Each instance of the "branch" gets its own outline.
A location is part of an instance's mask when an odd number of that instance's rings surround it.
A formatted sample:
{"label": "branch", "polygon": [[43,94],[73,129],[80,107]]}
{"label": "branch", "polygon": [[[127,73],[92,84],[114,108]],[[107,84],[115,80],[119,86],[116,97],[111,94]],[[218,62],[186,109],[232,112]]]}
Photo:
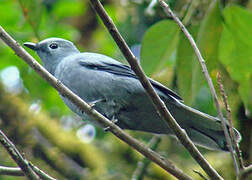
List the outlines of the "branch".
{"label": "branch", "polygon": [[197,174],[204,180],[208,180],[202,173],[196,170],[193,170],[193,172]]}
{"label": "branch", "polygon": [[[240,169],[244,169],[243,160],[242,161],[241,150],[240,151],[239,146],[237,142],[236,143],[234,136],[235,138],[233,127],[232,119],[231,114],[231,110],[227,100],[227,96],[224,89],[223,85],[221,81],[221,76],[219,72],[217,75],[217,81],[219,82],[217,82],[219,86],[221,95],[224,103],[227,114],[227,118],[229,122],[229,134],[230,132],[232,142],[234,146],[235,150],[239,163],[239,165]],[[235,166],[238,167],[236,160],[234,163],[236,163]]]}
{"label": "branch", "polygon": [[4,133],[0,130],[0,142],[8,152],[10,154],[12,158],[18,165],[23,172],[25,176],[31,180],[38,180],[39,178],[36,174],[31,168],[29,165],[29,163],[20,153],[16,148],[14,144],[6,137]]}
{"label": "branch", "polygon": [[252,165],[251,165],[247,167],[246,167],[240,171],[239,178],[240,180],[244,180],[250,175],[248,174],[252,174]]}
{"label": "branch", "polygon": [[56,179],[50,176],[43,171],[37,167],[30,163],[29,164],[30,166],[35,173],[43,180],[56,180]]}
{"label": "branch", "polygon": [[158,154],[146,147],[141,143],[126,133],[120,128],[108,119],[100,114],[100,113],[93,109],[88,104],[75,94],[52,75],[43,67],[28,53],[0,26],[0,37],[8,46],[12,48],[15,53],[20,57],[32,68],[44,79],[52,85],[62,96],[66,97],[73,103],[81,110],[91,117],[95,122],[105,127],[109,127],[109,131],[110,131],[116,136],[123,141],[132,147],[143,155],[151,160],[168,172],[179,179],[183,179],[188,180],[192,178],[185,174],[179,169],[170,161],[166,160]]}
{"label": "branch", "polygon": [[[145,158],[142,159],[142,160],[138,162],[137,167],[134,172],[132,176],[131,180],[142,180],[151,161],[149,159]],[[153,136],[148,145],[148,147],[154,151],[157,149],[158,145],[161,141],[161,137],[156,135],[154,136]]]}
{"label": "branch", "polygon": [[24,174],[22,170],[20,169],[22,168],[16,167],[10,167],[0,166],[0,175],[4,175],[15,176],[24,176]]}
{"label": "branch", "polygon": [[202,155],[195,146],[190,139],[186,133],[179,125],[170,113],[164,103],[157,94],[146,76],[143,71],[136,58],[130,50],[130,49],[122,37],[111,19],[103,7],[99,0],[90,0],[93,7],[102,20],[104,24],[117,44],[123,54],[129,63],[133,71],[134,71],[142,85],[151,99],[156,109],[161,116],[164,121],[167,125],[174,133],[180,141],[181,143],[189,152],[207,174],[214,179],[222,179],[220,175],[211,166]]}
{"label": "branch", "polygon": [[202,69],[203,73],[204,74],[211,92],[213,98],[215,103],[215,105],[218,111],[218,115],[221,121],[228,147],[229,151],[230,151],[233,162],[235,167],[236,173],[237,176],[239,173],[239,167],[237,166],[237,162],[235,157],[233,148],[230,136],[229,136],[225,121],[224,117],[221,110],[220,105],[218,101],[217,95],[211,78],[209,74],[206,66],[205,61],[202,56],[193,38],[190,34],[189,32],[183,24],[175,14],[173,13],[168,4],[166,4],[163,0],[159,0],[160,5],[163,7],[164,11],[170,15],[178,25],[181,29],[185,35],[188,39],[190,43],[194,50]]}
{"label": "branch", "polygon": [[[10,167],[0,166],[0,175],[17,176],[25,176],[25,175],[21,168],[17,167]],[[31,164],[29,164],[33,171],[43,180],[57,180],[51,177],[41,170],[35,166]]]}
{"label": "branch", "polygon": [[39,33],[38,32],[38,28],[36,28],[36,23],[38,23],[40,23],[36,21],[39,21],[40,21],[41,17],[39,20],[35,21],[37,22],[35,23],[30,16],[33,14],[30,12],[30,8],[27,8],[27,6],[28,2],[26,5],[25,1],[19,0],[18,1],[18,2],[22,10],[24,18],[27,20],[30,25],[36,38],[39,39],[40,39]]}

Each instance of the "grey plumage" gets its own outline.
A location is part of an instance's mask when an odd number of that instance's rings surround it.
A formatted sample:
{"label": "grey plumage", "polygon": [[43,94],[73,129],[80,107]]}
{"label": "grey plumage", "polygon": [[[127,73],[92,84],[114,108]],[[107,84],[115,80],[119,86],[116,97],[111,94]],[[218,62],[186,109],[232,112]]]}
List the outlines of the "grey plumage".
{"label": "grey plumage", "polygon": [[[124,129],[138,130],[143,131],[161,134],[167,134],[172,135],[172,132],[158,115],[154,107],[135,74],[130,67],[119,62],[109,57],[100,54],[92,53],[80,53],[72,42],[58,38],[49,38],[36,44],[32,43],[25,43],[24,45],[36,51],[43,62],[46,69],[75,93],[88,103],[94,103],[94,108],[109,119],[117,119],[117,125]],[[181,127],[185,129],[191,139],[197,144],[210,149],[223,150],[227,150],[226,142],[220,121],[218,118],[206,114],[182,104],[182,99],[175,93],[156,81],[150,79],[151,83],[169,110]],[[87,120],[92,121],[87,115],[83,113],[65,97],[61,98],[71,110]],[[234,128],[237,142],[241,139],[239,132]]]}

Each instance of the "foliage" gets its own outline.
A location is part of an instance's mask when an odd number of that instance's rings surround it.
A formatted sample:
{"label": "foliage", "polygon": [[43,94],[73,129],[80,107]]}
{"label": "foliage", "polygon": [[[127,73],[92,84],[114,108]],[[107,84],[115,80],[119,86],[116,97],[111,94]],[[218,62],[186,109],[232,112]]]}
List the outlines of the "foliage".
{"label": "foliage", "polygon": [[[0,88],[0,112],[1,128],[11,138],[33,163],[50,174],[61,179],[68,178],[78,170],[68,169],[64,157],[68,157],[82,169],[87,169],[89,179],[129,179],[135,169],[140,156],[127,146],[108,133],[104,133],[102,129],[96,127],[96,138],[89,144],[82,143],[75,134],[81,123],[72,122],[68,131],[63,129],[61,117],[71,114],[70,110],[64,105],[57,92],[45,82],[13,53],[8,47],[1,43],[0,48],[0,72],[9,66],[16,66],[19,70],[24,89],[18,96],[12,96]],[[187,27],[195,39],[202,53],[214,83],[216,86],[216,74],[220,71],[232,111],[234,123],[247,141],[242,141],[242,148],[246,162],[251,161],[251,140],[252,96],[252,25],[251,0],[244,4],[233,4],[229,1],[225,4],[221,1],[194,1],[197,7],[191,8],[187,1],[171,1],[171,5],[176,11],[180,18],[187,17]],[[149,1],[120,1],[102,1],[102,2],[130,46],[141,44],[140,53],[140,62],[147,75],[176,90],[183,98],[185,103],[209,114],[216,115],[216,111],[213,105],[213,101],[194,53],[188,41],[173,21],[169,19],[164,19],[166,16],[158,5],[151,8],[153,15],[148,10]],[[27,41],[35,42],[50,37],[59,37],[71,40],[78,46],[81,51],[91,51],[104,54],[125,62],[121,54],[110,36],[94,13],[88,1],[76,0],[60,0],[12,1],[2,0],[0,8],[0,20],[2,26],[21,44]],[[187,152],[174,140],[168,137],[163,137],[158,152],[172,160],[187,173],[197,179],[198,175],[191,171],[200,169],[192,160]],[[231,179],[233,175],[231,161],[228,154],[201,149],[211,163],[226,179]],[[164,171],[151,163],[145,179],[172,179]],[[151,139],[151,133],[129,132],[134,136],[146,143]],[[33,129],[37,130],[50,145],[45,149],[35,137]],[[39,101],[42,108],[38,115],[29,112],[30,104]],[[0,165],[15,165],[5,156],[7,155],[0,150]],[[81,179],[80,172],[74,178]],[[34,52],[27,50],[38,59]],[[10,179],[6,175],[0,179]],[[224,162],[220,160],[228,159]],[[238,128],[243,127],[247,129]]]}

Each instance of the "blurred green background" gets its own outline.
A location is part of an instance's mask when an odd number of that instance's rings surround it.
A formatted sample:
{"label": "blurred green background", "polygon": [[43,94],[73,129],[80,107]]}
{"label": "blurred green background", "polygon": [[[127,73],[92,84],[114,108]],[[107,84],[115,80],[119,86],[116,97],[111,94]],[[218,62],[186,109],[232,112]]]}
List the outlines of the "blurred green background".
{"label": "blurred green background", "polygon": [[[20,59],[1,41],[0,46],[0,127],[25,155],[28,160],[55,178],[64,179],[96,179],[100,180],[130,179],[142,156],[112,135],[82,120],[71,112],[63,103],[55,89],[50,86]],[[220,71],[232,113],[233,122],[236,128],[241,132],[243,139],[240,145],[245,164],[251,162],[252,140],[251,136],[252,120],[252,0],[240,0],[236,1],[228,0],[217,1],[209,0],[179,0],[170,0],[169,4],[193,35],[205,59],[209,71],[218,93],[219,89],[216,83],[216,75]],[[174,90],[183,98],[186,104],[212,115],[217,115],[212,98],[198,62],[188,41],[173,21],[166,16],[155,0],[104,0],[102,3],[136,56],[140,59],[141,64],[146,74]],[[73,41],[81,51],[88,51],[106,54],[126,64],[126,61],[107,31],[91,7],[88,0],[0,0],[0,24],[9,34],[21,44],[27,41],[36,42],[51,37],[59,37]],[[163,135],[156,151],[173,161],[183,171],[196,179],[201,179],[193,170],[202,171],[189,154],[175,139]],[[226,179],[235,179],[233,166],[229,153],[210,151],[200,148],[200,150],[211,164]],[[144,175],[143,179],[174,179],[169,174],[165,173],[162,169],[151,163]],[[16,166],[4,149],[0,146],[0,165],[11,166]],[[147,133],[126,131],[147,145],[153,135]],[[25,179],[22,177],[0,176],[0,179]],[[35,53],[28,50],[38,61],[39,59]],[[224,114],[224,106],[221,102]]]}

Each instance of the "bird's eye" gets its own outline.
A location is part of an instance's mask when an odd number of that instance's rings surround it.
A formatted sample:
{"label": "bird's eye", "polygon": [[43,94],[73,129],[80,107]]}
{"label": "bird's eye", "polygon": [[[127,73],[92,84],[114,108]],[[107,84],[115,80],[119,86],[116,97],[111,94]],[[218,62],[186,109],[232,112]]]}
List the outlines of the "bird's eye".
{"label": "bird's eye", "polygon": [[54,43],[53,43],[48,46],[52,49],[57,49],[58,48],[58,44]]}

